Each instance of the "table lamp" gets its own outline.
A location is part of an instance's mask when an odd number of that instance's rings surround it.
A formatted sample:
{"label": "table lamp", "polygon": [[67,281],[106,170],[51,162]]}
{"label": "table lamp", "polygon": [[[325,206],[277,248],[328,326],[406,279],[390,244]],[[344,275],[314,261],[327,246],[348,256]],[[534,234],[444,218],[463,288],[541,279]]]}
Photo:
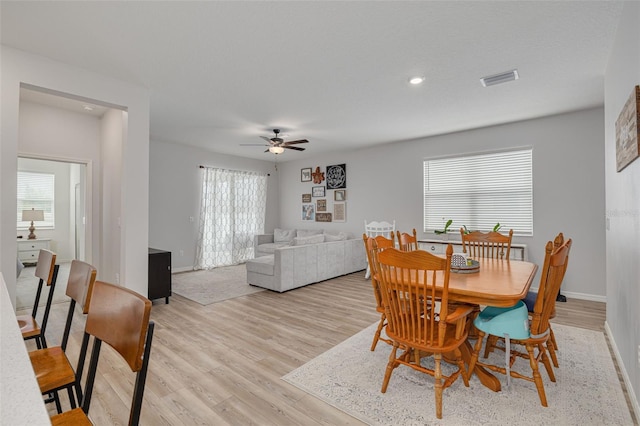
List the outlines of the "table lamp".
{"label": "table lamp", "polygon": [[22,210],[22,221],[31,221],[31,224],[29,228],[30,233],[27,239],[36,239],[36,235],[34,233],[35,228],[34,225],[34,221],[44,221],[44,210],[36,210],[32,208],[31,210]]}

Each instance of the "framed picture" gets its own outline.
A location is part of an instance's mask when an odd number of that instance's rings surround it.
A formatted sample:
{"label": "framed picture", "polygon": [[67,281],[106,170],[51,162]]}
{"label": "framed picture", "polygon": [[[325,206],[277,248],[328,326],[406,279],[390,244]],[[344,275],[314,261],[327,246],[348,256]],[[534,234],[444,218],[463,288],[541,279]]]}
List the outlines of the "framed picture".
{"label": "framed picture", "polygon": [[310,168],[304,168],[302,169],[301,170],[301,182],[308,182],[312,180],[312,169]]}
{"label": "framed picture", "polygon": [[[321,199],[316,201],[316,211],[319,212],[325,212],[327,204],[326,203],[326,199]],[[316,220],[318,221],[317,218]]]}
{"label": "framed picture", "polygon": [[332,213],[316,213],[316,222],[332,222]]}
{"label": "framed picture", "polygon": [[305,221],[315,221],[315,205],[313,204],[303,204],[302,207],[302,220]]}
{"label": "framed picture", "polygon": [[326,179],[327,183],[326,185],[328,189],[337,189],[346,188],[346,164],[335,165],[327,166],[326,171]]}
{"label": "framed picture", "polygon": [[335,190],[334,193],[334,201],[338,201],[341,202],[346,200],[346,190]]}
{"label": "framed picture", "polygon": [[617,172],[620,172],[640,155],[640,85],[635,87],[629,98],[623,107],[615,124],[616,140],[616,164]]}
{"label": "framed picture", "polygon": [[305,203],[310,203],[312,198],[311,194],[302,194],[302,202]]}
{"label": "framed picture", "polygon": [[334,209],[333,214],[333,221],[336,222],[346,222],[346,203],[342,202],[338,203],[337,201],[333,206]]}
{"label": "framed picture", "polygon": [[316,187],[312,187],[312,196],[315,197],[325,197],[325,187],[323,186],[314,186]]}

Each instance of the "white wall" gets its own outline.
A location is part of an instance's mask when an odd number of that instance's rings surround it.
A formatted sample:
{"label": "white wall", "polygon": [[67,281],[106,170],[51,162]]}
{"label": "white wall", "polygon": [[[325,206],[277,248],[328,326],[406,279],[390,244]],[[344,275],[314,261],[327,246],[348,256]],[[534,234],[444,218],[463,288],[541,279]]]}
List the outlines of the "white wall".
{"label": "white wall", "polygon": [[[16,246],[15,233],[16,183],[19,123],[20,87],[22,83],[95,101],[99,103],[122,106],[128,111],[128,118],[125,122],[123,142],[121,210],[120,215],[125,236],[117,248],[119,259],[126,258],[127,262],[120,265],[121,284],[142,294],[147,294],[148,198],[149,94],[147,89],[48,59],[3,46],[1,48],[0,90],[2,94],[0,106],[2,111],[0,122],[1,133],[0,158],[1,189],[0,194],[0,270],[5,278],[11,299],[15,302],[15,262]],[[58,144],[40,142],[29,150],[33,155],[43,154],[55,157],[77,158],[77,153],[87,149],[63,140]],[[92,235],[94,257],[93,264],[100,255],[102,234],[98,225],[98,235]],[[100,164],[89,163],[90,178],[99,182],[102,177]],[[90,220],[95,220],[100,211],[92,207]],[[100,194],[94,194],[98,198],[93,202],[101,205]],[[96,177],[93,173],[94,165],[100,171]],[[99,277],[104,268],[97,264]],[[95,146],[88,149],[101,149]]]}
{"label": "white wall", "polygon": [[198,234],[198,223],[200,203],[201,173],[200,165],[216,167],[227,169],[253,171],[271,174],[268,178],[267,192],[266,229],[272,229],[277,225],[279,213],[278,206],[278,174],[272,161],[261,161],[220,154],[182,145],[153,141],[150,145],[149,216],[149,246],[155,248],[172,252],[172,271],[192,270],[194,264]]}
{"label": "white wall", "polygon": [[616,168],[615,122],[634,87],[640,83],[640,3],[626,1],[617,34],[605,75],[605,162],[606,184],[606,215],[609,222],[609,229],[606,233],[606,279],[608,300],[607,307],[607,325],[610,335],[613,339],[613,345],[635,408],[636,415],[640,415],[638,404],[638,396],[640,392],[640,317],[639,313],[640,299],[640,246],[638,242],[640,238],[640,160],[636,160],[618,174]]}
{"label": "white wall", "polygon": [[[423,159],[433,156],[470,153],[525,146],[533,146],[534,202],[534,237],[514,237],[514,242],[528,244],[529,260],[540,264],[543,258],[545,243],[559,232],[574,240],[571,256],[571,264],[562,289],[563,295],[605,301],[605,274],[602,262],[604,254],[604,201],[603,108],[596,108],[577,112],[370,148],[320,156],[311,161],[287,162],[281,166],[280,181],[280,193],[281,228],[319,228],[350,231],[358,235],[362,234],[365,220],[396,220],[397,227],[404,232],[415,227],[420,238],[434,237],[423,232]],[[300,183],[300,168],[320,166],[323,171],[328,164],[347,164],[347,223],[325,223],[303,222],[301,218],[301,193],[311,193],[312,182]],[[327,191],[328,211],[332,210],[333,191]]]}

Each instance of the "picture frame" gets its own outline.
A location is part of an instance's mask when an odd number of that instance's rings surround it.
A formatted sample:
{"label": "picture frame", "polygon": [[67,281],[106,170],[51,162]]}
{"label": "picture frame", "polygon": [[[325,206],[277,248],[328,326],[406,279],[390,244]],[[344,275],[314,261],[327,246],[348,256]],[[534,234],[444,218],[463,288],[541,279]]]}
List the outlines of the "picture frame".
{"label": "picture frame", "polygon": [[325,186],[314,186],[316,187],[312,187],[312,197],[325,197]]}
{"label": "picture frame", "polygon": [[316,213],[316,222],[332,222],[332,213]]}
{"label": "picture frame", "polygon": [[615,123],[616,145],[616,171],[620,172],[637,158],[640,156],[640,85],[636,85],[627,101],[623,107]]}
{"label": "picture frame", "polygon": [[302,220],[305,221],[315,221],[315,204],[311,203],[309,204],[303,204],[302,207]]}
{"label": "picture frame", "polygon": [[301,182],[310,182],[312,179],[312,168],[308,167],[310,168],[302,168],[301,171]]}
{"label": "picture frame", "polygon": [[312,197],[310,193],[306,194],[302,194],[302,203],[310,203]]}
{"label": "picture frame", "polygon": [[326,185],[328,189],[341,189],[346,188],[346,164],[340,164],[336,165],[331,165],[326,167]]}
{"label": "picture frame", "polygon": [[334,193],[334,201],[342,202],[346,200],[346,190],[335,190]]}
{"label": "picture frame", "polygon": [[342,202],[335,202],[333,206],[334,211],[333,212],[333,222],[346,222],[346,203]]}
{"label": "picture frame", "polygon": [[316,212],[325,212],[327,209],[327,200],[325,199],[320,199],[316,201]]}

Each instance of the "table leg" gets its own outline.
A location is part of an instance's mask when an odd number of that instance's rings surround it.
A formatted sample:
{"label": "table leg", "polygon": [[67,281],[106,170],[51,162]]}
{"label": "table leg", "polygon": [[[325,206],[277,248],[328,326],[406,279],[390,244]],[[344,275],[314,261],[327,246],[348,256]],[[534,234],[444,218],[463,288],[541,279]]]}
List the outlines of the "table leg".
{"label": "table leg", "polygon": [[[484,368],[477,364],[474,368],[474,372],[477,376],[482,384],[495,392],[499,392],[501,388],[500,380]],[[460,350],[462,354],[462,357],[466,365],[468,366],[470,362],[473,350],[473,349],[468,339],[464,344],[460,346]]]}

